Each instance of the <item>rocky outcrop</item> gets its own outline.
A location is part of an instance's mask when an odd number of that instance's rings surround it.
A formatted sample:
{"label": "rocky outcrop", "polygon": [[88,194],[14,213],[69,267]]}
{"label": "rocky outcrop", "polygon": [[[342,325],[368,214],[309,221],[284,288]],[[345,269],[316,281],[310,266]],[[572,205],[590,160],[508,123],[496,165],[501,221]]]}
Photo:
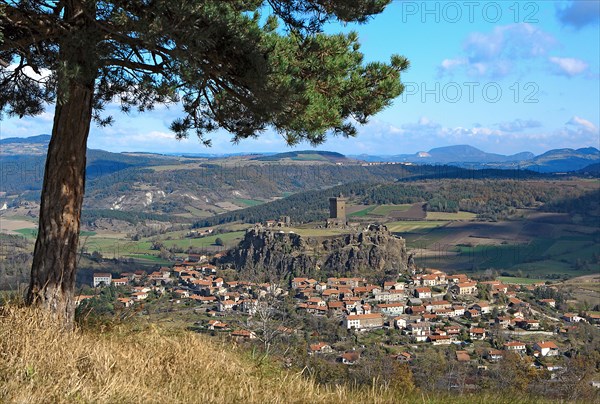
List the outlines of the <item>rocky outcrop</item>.
{"label": "rocky outcrop", "polygon": [[256,226],[248,230],[240,244],[226,256],[224,260],[242,272],[259,274],[270,273],[279,276],[352,276],[357,275],[380,279],[397,277],[399,273],[406,271],[408,259],[404,239],[394,236],[384,225],[369,225],[368,227],[355,233],[334,237],[320,238],[304,237],[289,231],[268,229],[261,226]]}

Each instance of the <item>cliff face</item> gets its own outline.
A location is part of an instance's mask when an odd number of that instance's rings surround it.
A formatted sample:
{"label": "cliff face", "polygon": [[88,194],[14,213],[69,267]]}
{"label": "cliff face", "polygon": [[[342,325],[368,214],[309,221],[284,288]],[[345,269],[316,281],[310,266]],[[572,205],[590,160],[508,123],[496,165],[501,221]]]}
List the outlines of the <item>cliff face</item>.
{"label": "cliff face", "polygon": [[404,239],[393,236],[384,225],[372,225],[357,233],[330,238],[321,239],[309,237],[304,238],[295,233],[266,229],[259,226],[248,230],[245,237],[236,248],[224,259],[242,272],[269,273],[284,276],[290,275],[295,276],[351,276],[358,275],[380,279],[397,277],[398,273],[406,271],[408,259]]}

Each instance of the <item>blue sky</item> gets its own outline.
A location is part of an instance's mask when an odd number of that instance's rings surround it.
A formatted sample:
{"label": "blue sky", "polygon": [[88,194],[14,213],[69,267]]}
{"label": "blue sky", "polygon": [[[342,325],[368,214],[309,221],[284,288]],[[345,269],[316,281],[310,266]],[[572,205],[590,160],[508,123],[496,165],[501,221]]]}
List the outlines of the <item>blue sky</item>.
{"label": "blue sky", "polygon": [[[448,145],[469,144],[488,152],[510,154],[525,151],[540,153],[552,148],[600,146],[600,2],[595,0],[574,1],[396,1],[365,25],[329,25],[328,32],[357,30],[366,60],[387,60],[391,54],[402,54],[409,58],[412,67],[401,77],[407,89],[390,107],[374,117],[367,125],[359,128],[359,136],[350,139],[332,137],[317,149],[337,151],[346,154],[395,154],[410,153]],[[246,140],[237,145],[230,144],[231,136],[224,131],[212,133],[213,147],[208,149],[193,138],[177,142],[167,128],[178,113],[177,106],[159,108],[149,113],[126,116],[115,113],[116,123],[108,128],[92,127],[88,146],[116,152],[127,151],[204,153],[276,152],[291,150],[278,135],[269,131],[257,139]],[[34,118],[6,119],[0,122],[0,137],[29,136],[51,132],[52,108],[42,115]],[[310,149],[309,144],[300,144],[295,150]]]}

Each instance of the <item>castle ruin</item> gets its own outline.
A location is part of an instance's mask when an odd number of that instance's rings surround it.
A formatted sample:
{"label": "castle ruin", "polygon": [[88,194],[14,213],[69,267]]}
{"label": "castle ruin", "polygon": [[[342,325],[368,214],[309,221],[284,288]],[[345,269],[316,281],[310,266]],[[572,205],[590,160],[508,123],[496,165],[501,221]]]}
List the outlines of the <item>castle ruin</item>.
{"label": "castle ruin", "polygon": [[346,199],[341,195],[338,197],[333,197],[329,198],[329,206],[330,216],[327,220],[327,227],[345,227],[347,224],[345,202],[346,204]]}

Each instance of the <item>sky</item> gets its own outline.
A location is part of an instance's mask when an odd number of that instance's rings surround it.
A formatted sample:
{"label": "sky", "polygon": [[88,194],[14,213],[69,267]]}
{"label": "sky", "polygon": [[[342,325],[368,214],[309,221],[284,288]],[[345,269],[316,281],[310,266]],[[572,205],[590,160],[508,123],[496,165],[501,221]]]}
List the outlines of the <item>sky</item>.
{"label": "sky", "polygon": [[[538,154],[557,148],[600,147],[600,0],[566,1],[408,1],[394,0],[384,12],[363,25],[328,24],[326,33],[357,31],[366,61],[387,61],[392,54],[405,55],[411,62],[411,68],[401,75],[406,90],[388,108],[371,118],[369,123],[358,128],[358,136],[354,138],[331,137],[316,149],[334,151],[349,155],[389,155],[413,153],[443,146],[469,144],[487,152],[506,154],[528,151]],[[167,153],[243,153],[280,152],[312,149],[306,142],[291,149],[274,131],[267,131],[257,139],[249,139],[233,146],[230,133],[219,131],[209,134],[214,146],[207,148],[194,138],[177,141],[168,128],[170,123],[181,114],[176,106],[159,106],[156,110],[140,114],[122,115],[114,108],[115,123],[109,128],[92,127],[87,147],[115,152],[132,151]],[[41,116],[18,119],[5,117],[0,123],[0,138],[32,136],[51,133],[53,106],[49,107]]]}

